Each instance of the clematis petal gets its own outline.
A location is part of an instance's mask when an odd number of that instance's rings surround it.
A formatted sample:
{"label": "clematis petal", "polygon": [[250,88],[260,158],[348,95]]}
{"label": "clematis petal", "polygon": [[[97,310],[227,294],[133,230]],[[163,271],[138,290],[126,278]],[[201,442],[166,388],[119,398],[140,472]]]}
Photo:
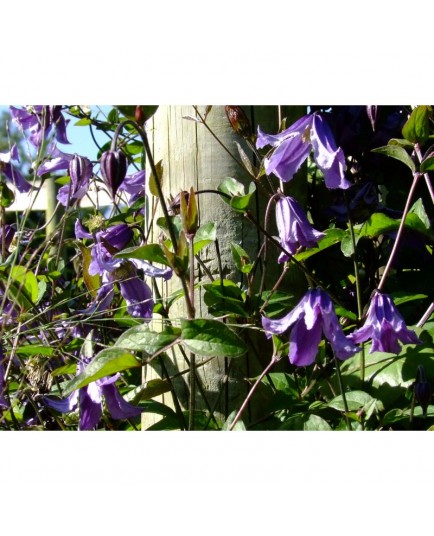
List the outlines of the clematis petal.
{"label": "clematis petal", "polygon": [[272,319],[262,316],[262,325],[266,333],[266,337],[270,338],[272,334],[281,334],[288,330],[294,322],[296,322],[301,316],[305,314],[305,306],[308,299],[309,299],[306,294],[300,301],[296,307],[286,315],[279,319]]}
{"label": "clematis petal", "polygon": [[295,322],[290,335],[290,344],[289,359],[292,364],[299,366],[310,366],[315,360],[316,355],[318,351],[318,347],[321,340],[321,322],[318,318],[314,323],[310,329],[307,328],[304,315]]}
{"label": "clematis petal", "polygon": [[22,175],[12,164],[8,163],[4,163],[0,166],[4,174],[12,183],[17,189],[20,193],[25,193],[31,190],[31,186],[25,179]]}
{"label": "clematis petal", "polygon": [[172,268],[158,268],[152,265],[148,262],[140,259],[129,259],[138,269],[142,269],[145,275],[152,277],[162,277],[166,281],[172,277],[173,273]]}
{"label": "clematis petal", "polygon": [[127,309],[130,315],[134,317],[138,317],[146,319],[151,319],[154,304],[152,298],[152,292],[148,285],[138,277],[133,277],[126,280],[120,280],[119,283],[121,293],[127,304]]}
{"label": "clematis petal", "polygon": [[141,414],[142,408],[137,407],[130,404],[122,397],[114,383],[103,385],[101,388],[109,412],[114,419],[125,419],[135,417]]}
{"label": "clematis petal", "polygon": [[95,389],[99,389],[94,382],[83,388],[79,389],[79,401],[80,411],[79,430],[92,430],[99,422],[102,415],[102,403],[100,394]]}
{"label": "clematis petal", "polygon": [[46,397],[43,397],[43,403],[47,406],[61,413],[68,413],[77,409],[78,403],[79,394],[78,390],[72,393],[67,397],[63,399],[57,400]]}
{"label": "clematis petal", "polygon": [[274,173],[278,178],[284,182],[290,181],[306,159],[311,150],[311,146],[310,142],[305,140],[301,135],[295,135],[283,141],[275,150],[269,158],[264,159],[264,165],[267,175]]}
{"label": "clematis petal", "polygon": [[314,152],[314,158],[316,163],[322,172],[324,176],[325,183],[328,188],[333,189],[339,188],[344,189],[350,188],[351,184],[344,176],[346,167],[345,157],[341,148],[337,148],[334,138],[330,128],[324,119],[319,114],[314,114],[312,125],[311,140]]}

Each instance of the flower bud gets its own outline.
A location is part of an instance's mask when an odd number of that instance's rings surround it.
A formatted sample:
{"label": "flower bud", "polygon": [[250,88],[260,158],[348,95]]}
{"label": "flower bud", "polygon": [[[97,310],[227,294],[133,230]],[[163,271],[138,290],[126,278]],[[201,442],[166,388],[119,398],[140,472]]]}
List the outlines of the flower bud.
{"label": "flower bud", "polygon": [[225,106],[225,110],[229,121],[234,131],[239,135],[245,139],[250,139],[252,135],[252,131],[250,123],[245,113],[241,107],[237,106]]}
{"label": "flower bud", "polygon": [[82,157],[76,154],[75,154],[69,164],[69,173],[73,187],[73,192],[74,194],[79,184],[80,185],[82,181],[90,178],[92,171],[92,166],[90,162],[86,157]]}
{"label": "flower bud", "polygon": [[118,149],[113,151],[111,150],[105,152],[101,157],[100,165],[103,178],[105,183],[108,187],[113,197],[115,196],[120,185],[125,178],[128,166],[126,157],[122,151]]}

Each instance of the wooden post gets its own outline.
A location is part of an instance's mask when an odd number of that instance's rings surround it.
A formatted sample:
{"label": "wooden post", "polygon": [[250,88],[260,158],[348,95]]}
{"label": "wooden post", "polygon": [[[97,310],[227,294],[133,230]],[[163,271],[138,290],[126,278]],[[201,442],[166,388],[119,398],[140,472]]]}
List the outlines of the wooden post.
{"label": "wooden post", "polygon": [[[218,142],[204,125],[183,117],[196,115],[193,106],[161,106],[148,125],[147,130],[155,162],[163,160],[163,189],[166,199],[192,187],[197,191],[206,190],[215,190],[225,177],[232,177],[247,185],[251,180],[248,175]],[[262,239],[255,227],[232,209],[216,194],[204,194],[198,196],[200,223],[215,222],[222,264],[225,278],[240,282],[241,274],[235,270],[231,252],[231,243],[235,242],[243,247],[254,259],[258,252]],[[255,376],[263,370],[260,353],[249,352],[249,355],[234,361],[228,375],[228,362],[223,358],[215,359],[200,369],[200,380],[209,404],[216,407],[221,418],[240,406],[248,391],[248,385],[244,378]],[[207,116],[206,123],[218,139],[236,158],[240,160],[236,142],[240,144],[248,156],[252,158],[252,152],[245,141],[234,132],[228,120],[224,106],[214,106]],[[255,133],[258,123],[264,131],[275,134],[278,130],[278,106],[243,106]],[[218,268],[215,245],[211,244],[202,251],[201,257],[208,269],[218,278]],[[188,368],[183,356],[177,352],[172,354],[172,362],[166,365],[170,374],[176,374]],[[181,375],[175,384],[178,396],[183,406],[187,408],[187,375]],[[195,295],[196,317],[209,317],[202,293],[200,288]],[[263,221],[267,199],[258,193],[256,203],[251,203],[253,213],[257,213],[259,221]],[[291,107],[283,110],[289,124],[306,112],[304,107]],[[144,371],[144,382],[163,374],[157,360]],[[171,308],[170,317],[175,319],[186,318],[183,300],[179,299]],[[158,420],[157,416],[144,413],[142,424],[145,429]],[[170,294],[180,286],[175,276],[163,291]],[[210,282],[203,270],[197,270],[195,279],[196,283]],[[203,409],[207,406],[198,392],[197,409]],[[162,319],[155,318],[152,329],[158,329]],[[170,397],[163,395],[159,401],[170,405]],[[203,115],[206,107],[202,106],[198,110]],[[155,240],[160,230],[154,228]]]}

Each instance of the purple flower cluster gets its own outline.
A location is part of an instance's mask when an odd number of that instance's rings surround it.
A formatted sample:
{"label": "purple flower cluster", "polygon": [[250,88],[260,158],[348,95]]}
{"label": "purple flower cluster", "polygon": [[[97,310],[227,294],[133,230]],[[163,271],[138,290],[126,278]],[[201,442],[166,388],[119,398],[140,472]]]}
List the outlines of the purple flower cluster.
{"label": "purple flower cluster", "polygon": [[330,343],[337,358],[343,361],[361,350],[355,343],[373,340],[370,352],[379,351],[399,354],[400,350],[398,340],[405,344],[420,344],[421,342],[413,331],[407,328],[403,319],[390,297],[377,291],[372,299],[364,326],[346,337],[339,323],[330,296],[323,290],[319,288],[309,290],[295,308],[281,319],[272,319],[262,316],[262,324],[267,336],[283,334],[291,328],[290,339],[289,358],[291,363],[298,366],[307,366],[313,363],[323,334]]}
{"label": "purple flower cluster", "polygon": [[172,270],[168,268],[158,268],[143,260],[118,258],[114,257],[115,254],[125,248],[132,238],[133,233],[126,223],[119,224],[98,232],[94,235],[86,231],[78,219],[75,225],[76,238],[87,239],[96,239],[91,252],[91,259],[89,270],[89,275],[100,275],[102,283],[95,300],[88,308],[87,312],[103,311],[109,307],[114,296],[114,286],[116,282],[119,286],[121,294],[126,301],[128,313],[132,316],[150,320],[154,304],[151,290],[144,280],[138,276],[137,269],[142,270],[145,275],[152,277],[161,277],[166,280],[172,276]]}

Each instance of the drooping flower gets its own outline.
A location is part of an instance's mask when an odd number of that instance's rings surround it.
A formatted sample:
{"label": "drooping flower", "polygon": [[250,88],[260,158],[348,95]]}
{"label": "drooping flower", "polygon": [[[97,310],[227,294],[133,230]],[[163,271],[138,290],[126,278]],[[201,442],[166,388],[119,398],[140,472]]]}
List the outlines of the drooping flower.
{"label": "drooping flower", "polygon": [[312,150],[315,162],[323,174],[326,186],[331,189],[339,188],[344,189],[348,188],[352,185],[345,177],[345,157],[341,148],[337,148],[332,131],[324,119],[318,113],[302,117],[290,127],[277,135],[270,135],[263,132],[258,127],[258,135],[256,143],[256,148],[262,148],[268,145],[276,147],[271,156],[264,159],[264,164],[267,175],[273,173],[284,182],[290,181],[296,172],[307,158]]}
{"label": "drooping flower", "polygon": [[364,342],[372,338],[372,345],[369,353],[377,351],[399,354],[401,348],[398,342],[399,340],[404,344],[420,344],[421,342],[414,331],[408,329],[403,318],[399,312],[390,296],[376,291],[371,300],[364,325],[349,335],[349,338],[356,343]]}
{"label": "drooping flower", "polygon": [[281,319],[272,319],[262,316],[262,325],[269,339],[272,334],[281,335],[292,327],[290,335],[289,358],[291,363],[298,366],[308,366],[314,362],[322,336],[326,337],[330,343],[337,358],[344,361],[360,350],[343,332],[335,312],[331,299],[327,293],[320,288],[309,290],[294,309]]}
{"label": "drooping flower", "polygon": [[81,199],[85,196],[89,188],[89,181],[92,175],[92,165],[88,158],[80,156],[76,154],[71,154],[63,153],[55,147],[51,151],[51,158],[39,166],[37,173],[38,177],[47,173],[62,170],[68,170],[70,178],[70,183],[63,186],[59,189],[57,196],[58,201],[64,206]]}
{"label": "drooping flower", "polygon": [[[132,405],[123,398],[114,383],[119,379],[120,374],[118,373],[113,376],[99,379],[73,392],[66,398],[59,400],[55,400],[48,397],[43,398],[45,405],[62,413],[68,413],[79,408],[80,415],[79,424],[79,430],[90,430],[97,426],[102,416],[104,398],[108,410],[112,417],[118,420],[132,418],[140,415],[142,409]],[[77,367],[77,375],[84,371],[86,365],[85,361],[79,360]]]}
{"label": "drooping flower", "polygon": [[36,148],[40,148],[42,144],[47,138],[54,126],[55,136],[58,142],[64,144],[69,144],[66,133],[66,128],[70,120],[65,120],[62,114],[62,106],[44,106],[38,105],[36,106],[29,106],[25,108],[17,108],[10,106],[11,115],[16,124],[20,127],[22,131],[29,130],[29,140]]}
{"label": "drooping flower", "polygon": [[15,186],[19,192],[23,193],[27,192],[31,189],[31,185],[27,182],[20,172],[11,162],[12,160],[19,162],[19,156],[16,144],[14,144],[9,152],[5,153],[0,153],[0,172],[4,174],[7,180]]}
{"label": "drooping flower", "polygon": [[[312,227],[307,218],[302,208],[294,198],[287,196],[288,197],[281,196],[276,203],[276,221],[281,244],[291,255],[295,254],[300,246],[309,247],[315,247],[318,241],[325,235]],[[286,253],[281,252],[277,262],[282,263],[288,261],[289,257]]]}

